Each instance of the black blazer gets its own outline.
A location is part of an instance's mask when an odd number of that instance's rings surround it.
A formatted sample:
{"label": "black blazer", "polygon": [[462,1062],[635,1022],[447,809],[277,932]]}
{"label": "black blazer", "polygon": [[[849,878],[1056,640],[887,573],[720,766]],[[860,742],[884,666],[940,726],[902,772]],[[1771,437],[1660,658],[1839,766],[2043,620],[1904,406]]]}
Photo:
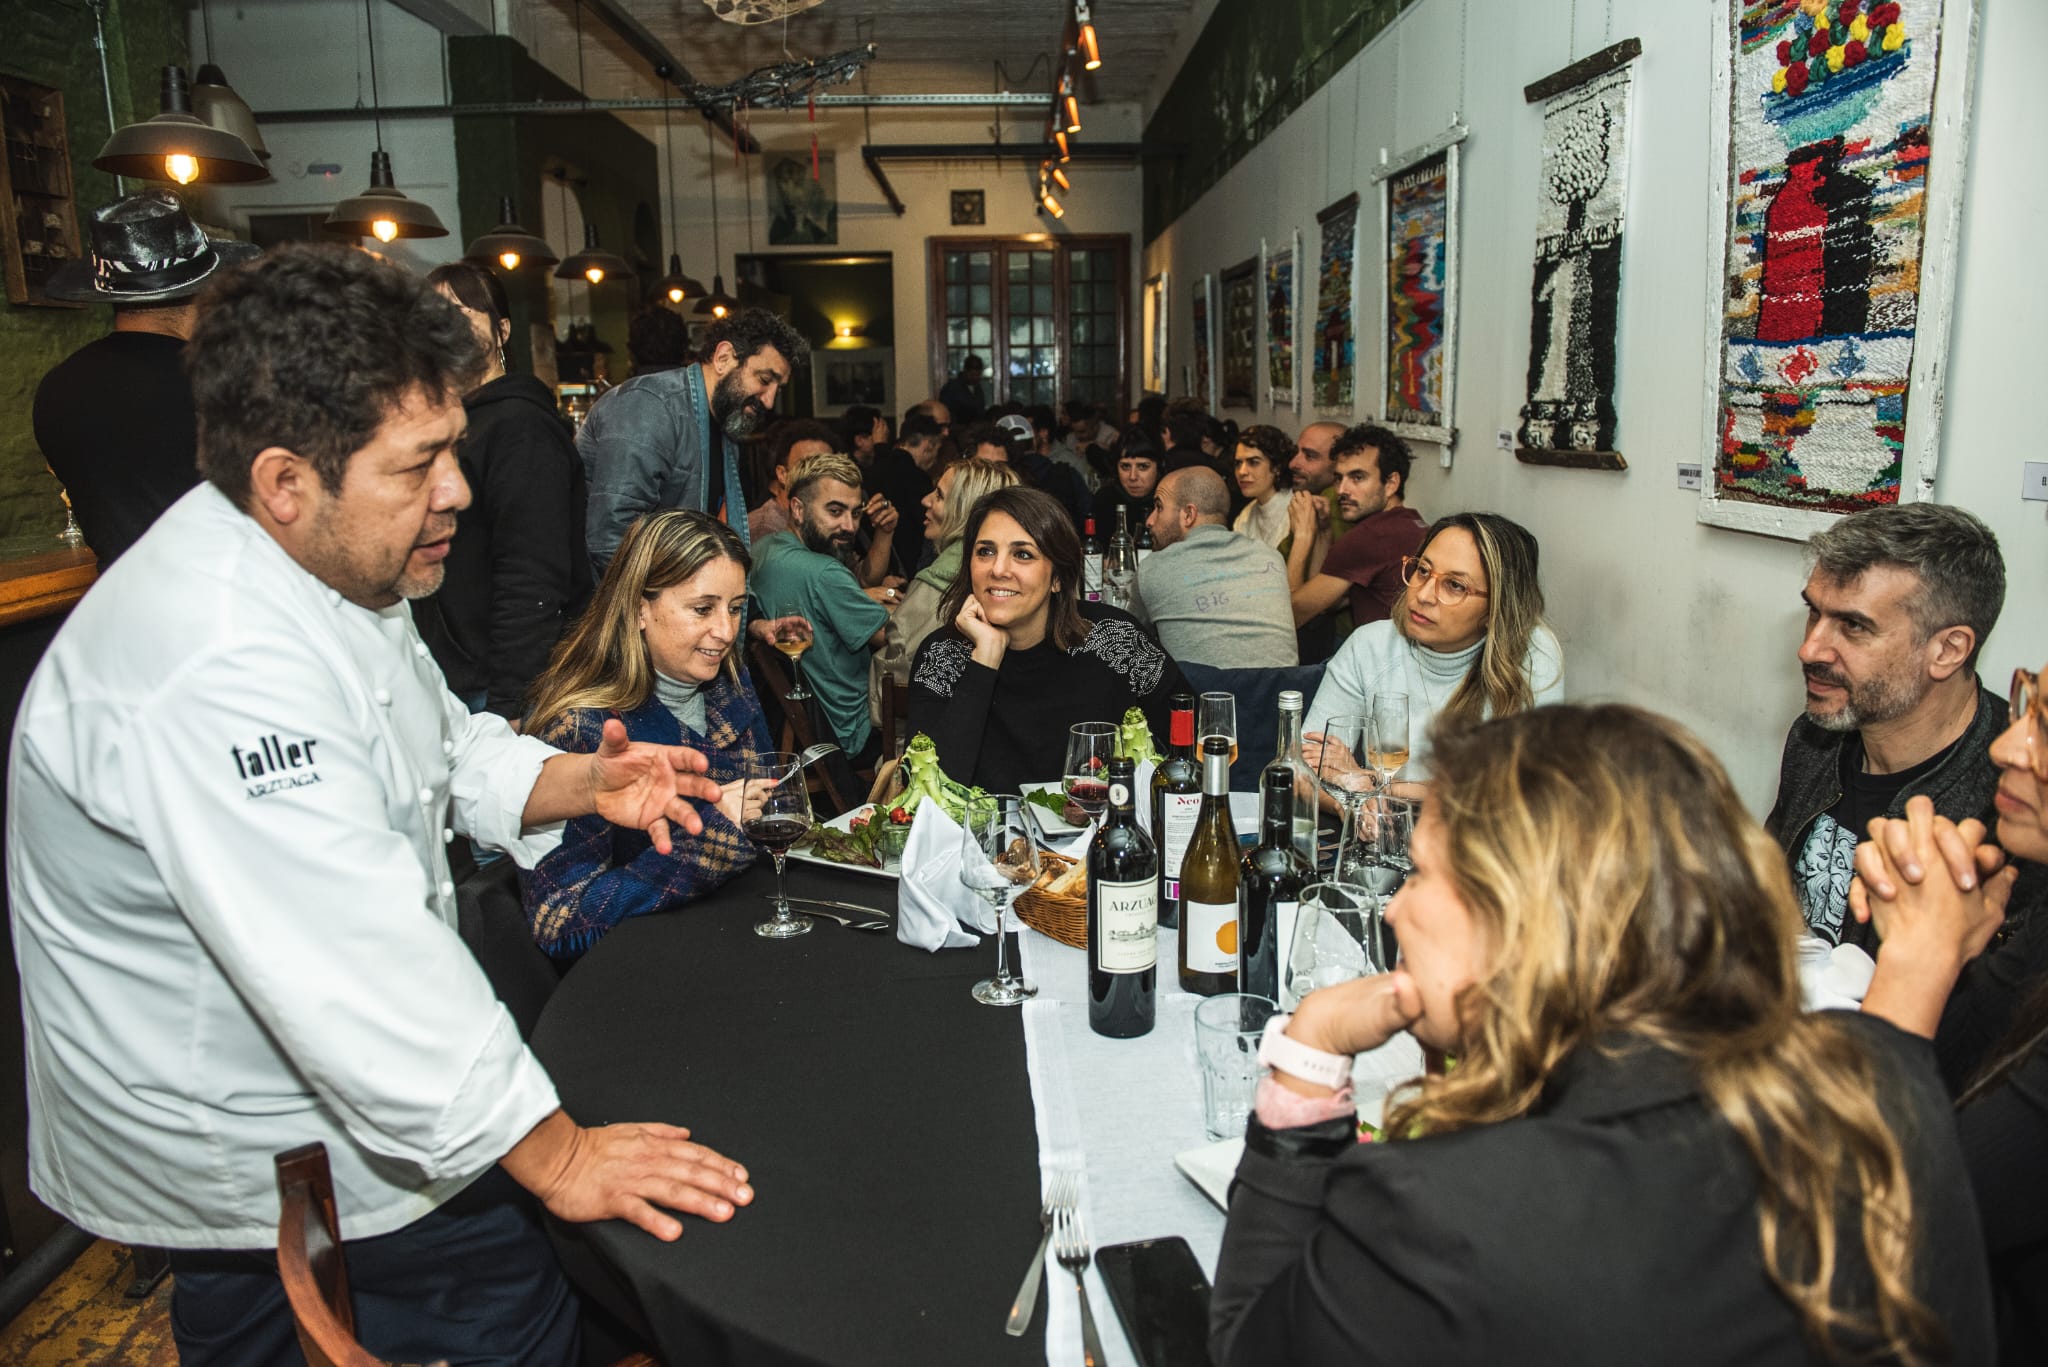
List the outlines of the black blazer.
{"label": "black blazer", "polygon": [[[1350,1141],[1348,1122],[1270,1132],[1253,1120],[1234,1186],[1212,1305],[1212,1353],[1218,1366],[1356,1364],[1597,1367],[1811,1364],[1825,1361],[1805,1343],[1795,1311],[1765,1277],[1758,1246],[1755,1169],[1737,1139],[1707,1110],[1682,1059],[1641,1045],[1617,1060],[1583,1048],[1559,1066],[1536,1113],[1502,1124],[1412,1142],[1362,1145]],[[1919,1293],[1950,1327],[1956,1363],[1991,1363],[1996,1351],[1983,1241],[1945,1097],[1927,1043],[1873,1018],[1843,1014],[1880,1063],[1882,1105],[1904,1150],[1919,1219],[1914,1239]],[[1841,1249],[1854,1285],[1868,1280],[1852,1234]]]}

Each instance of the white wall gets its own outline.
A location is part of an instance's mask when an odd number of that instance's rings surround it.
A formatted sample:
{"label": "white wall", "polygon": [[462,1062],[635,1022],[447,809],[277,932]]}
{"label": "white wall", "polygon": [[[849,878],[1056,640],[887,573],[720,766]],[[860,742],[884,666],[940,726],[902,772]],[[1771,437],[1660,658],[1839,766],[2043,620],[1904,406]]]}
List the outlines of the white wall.
{"label": "white wall", "polygon": [[[836,154],[839,250],[890,253],[893,261],[896,392],[899,410],[935,392],[928,365],[927,241],[931,236],[1124,233],[1131,235],[1132,317],[1129,321],[1132,384],[1137,382],[1136,319],[1141,181],[1136,165],[1069,163],[1072,192],[1060,196],[1067,215],[1057,223],[1035,212],[1036,163],[884,161],[884,170],[908,212],[897,218],[858,156],[862,144],[990,142],[994,110],[947,111],[877,107],[865,124],[858,109],[822,112],[816,125],[821,151]],[[690,114],[674,119],[677,245],[685,272],[710,284],[714,269],[709,165],[702,121]],[[716,264],[733,287],[733,258],[741,253],[782,251],[767,245],[767,218],[759,159],[748,158],[746,189],[754,216],[753,248],[748,248],[747,206],[730,144],[720,137],[716,145],[721,258]],[[813,127],[802,113],[755,112],[748,125],[765,149],[807,148]],[[1138,141],[1140,123],[1135,105],[1084,107],[1084,139],[1103,143]],[[984,188],[987,224],[978,228],[951,226],[949,191],[954,188]],[[1005,110],[1003,140],[1017,143],[1036,136],[1043,119]],[[634,114],[627,121],[661,148],[661,118]],[[664,216],[670,187],[663,158]],[[814,254],[831,248],[804,247],[785,250]]]}
{"label": "white wall", "polygon": [[[213,59],[253,110],[344,109],[372,104],[362,0],[263,0],[212,6]],[[376,136],[369,117],[317,123],[261,123],[273,179],[248,185],[206,187],[200,208],[206,221],[246,231],[248,213],[324,212],[368,187]],[[440,118],[384,121],[382,143],[391,157],[397,189],[431,207],[451,233],[445,238],[399,240],[379,250],[395,261],[424,270],[462,255],[453,120]],[[444,38],[438,30],[384,0],[373,5],[378,97],[384,106],[446,103]],[[196,7],[189,22],[194,66],[206,60],[205,30]],[[332,175],[313,174],[308,168],[325,164],[342,168]]]}
{"label": "white wall", "polygon": [[[1317,211],[1354,189],[1362,195],[1357,420],[1372,415],[1381,284],[1373,165],[1440,132],[1458,111],[1472,132],[1463,145],[1456,462],[1439,469],[1437,446],[1419,445],[1412,501],[1427,517],[1464,509],[1496,509],[1525,523],[1541,539],[1550,614],[1567,647],[1569,696],[1631,700],[1677,716],[1716,746],[1752,808],[1769,806],[1784,731],[1803,701],[1794,655],[1803,623],[1801,549],[1798,544],[1698,525],[1696,494],[1676,488],[1675,464],[1700,460],[1709,417],[1702,397],[1710,298],[1707,235],[1712,212],[1710,57],[1716,41],[1707,5],[1659,0],[1525,0],[1421,0],[1146,250],[1141,276],[1172,270],[1172,375],[1190,358],[1192,283],[1300,227],[1313,289]],[[2048,7],[2035,0],[1981,0],[1974,117],[1937,497],[1973,510],[2000,536],[2008,568],[2008,606],[1981,662],[1984,679],[2002,693],[2013,665],[2048,659],[2048,505],[2019,502],[2020,462],[2040,445],[2033,427],[2048,345],[2027,328],[2048,317],[2048,280],[2030,247],[2048,208],[2037,130],[2048,120],[2048,88],[2033,69],[2033,55],[2048,49]],[[1496,429],[1516,427],[1527,358],[1540,113],[1522,98],[1525,84],[1624,37],[1639,36],[1620,320],[1619,445],[1632,467],[1623,474],[1526,467],[1493,444]],[[1260,415],[1294,428],[1314,415]],[[1944,50],[1944,80],[1961,46]]]}

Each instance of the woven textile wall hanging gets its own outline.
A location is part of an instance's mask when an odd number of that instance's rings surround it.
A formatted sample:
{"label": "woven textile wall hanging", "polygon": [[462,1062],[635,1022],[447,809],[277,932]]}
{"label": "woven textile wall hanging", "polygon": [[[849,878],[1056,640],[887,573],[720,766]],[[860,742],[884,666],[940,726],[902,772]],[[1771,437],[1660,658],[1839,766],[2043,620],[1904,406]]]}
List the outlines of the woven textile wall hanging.
{"label": "woven textile wall hanging", "polygon": [[1314,404],[1320,412],[1349,414],[1354,404],[1355,369],[1354,282],[1359,198],[1354,192],[1319,213],[1320,247],[1316,313],[1312,327]]}
{"label": "woven textile wall hanging", "polygon": [[1285,246],[1273,251],[1263,244],[1261,276],[1266,320],[1266,360],[1267,406],[1276,412],[1283,410],[1300,411],[1301,397],[1295,351],[1295,313],[1296,263],[1299,259],[1300,235],[1297,229]]}
{"label": "woven textile wall hanging", "polygon": [[1720,284],[1708,483],[1699,516],[1710,523],[1789,536],[1805,536],[1844,512],[1926,496],[1931,491],[1939,414],[1939,366],[1946,342],[1952,244],[1961,181],[1963,125],[1937,117],[1937,88],[1944,102],[1957,100],[1970,66],[1968,5],[1932,0],[1736,0],[1722,15],[1728,177],[1715,247]]}
{"label": "woven textile wall hanging", "polygon": [[1457,205],[1459,145],[1467,131],[1459,124],[1424,146],[1389,161],[1373,174],[1379,184],[1386,288],[1383,292],[1381,326],[1383,352],[1381,408],[1387,426],[1401,435],[1449,444],[1454,438],[1453,414],[1457,334]]}
{"label": "woven textile wall hanging", "polygon": [[1191,316],[1194,338],[1193,386],[1192,395],[1213,411],[1217,406],[1214,386],[1213,345],[1211,311],[1213,277],[1205,272],[1196,283]]}
{"label": "woven textile wall hanging", "polygon": [[1222,406],[1228,408],[1256,408],[1257,402],[1258,350],[1260,311],[1259,260],[1254,256],[1222,272],[1223,317],[1222,376]]}
{"label": "woven textile wall hanging", "polygon": [[1623,224],[1627,190],[1630,71],[1626,64],[1641,52],[1639,40],[1626,40],[1524,89],[1529,102],[1543,101],[1542,160],[1532,296],[1532,330],[1525,402],[1516,453],[1523,462],[1607,469],[1627,468],[1617,447],[1615,393]]}

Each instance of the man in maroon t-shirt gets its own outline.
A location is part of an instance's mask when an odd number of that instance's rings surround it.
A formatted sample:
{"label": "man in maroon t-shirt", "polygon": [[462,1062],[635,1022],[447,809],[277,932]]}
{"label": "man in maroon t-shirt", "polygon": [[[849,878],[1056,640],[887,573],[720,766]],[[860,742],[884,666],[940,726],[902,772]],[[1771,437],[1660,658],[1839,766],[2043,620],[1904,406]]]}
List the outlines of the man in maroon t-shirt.
{"label": "man in maroon t-shirt", "polygon": [[1332,443],[1330,454],[1336,470],[1339,511],[1352,527],[1333,544],[1319,545],[1309,558],[1305,578],[1292,589],[1291,600],[1296,626],[1313,620],[1348,595],[1354,628],[1389,617],[1402,590],[1401,561],[1419,550],[1426,527],[1421,516],[1403,502],[1413,457],[1404,439],[1374,424],[1350,427]]}

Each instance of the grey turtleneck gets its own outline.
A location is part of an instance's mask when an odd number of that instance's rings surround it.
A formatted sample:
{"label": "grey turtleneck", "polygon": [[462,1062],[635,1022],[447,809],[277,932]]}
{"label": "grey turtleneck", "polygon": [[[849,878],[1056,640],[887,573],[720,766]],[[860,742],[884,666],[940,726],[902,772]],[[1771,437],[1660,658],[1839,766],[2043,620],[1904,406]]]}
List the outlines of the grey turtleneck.
{"label": "grey turtleneck", "polygon": [[686,730],[702,736],[707,728],[707,707],[702,685],[673,679],[657,670],[655,674],[655,695]]}

